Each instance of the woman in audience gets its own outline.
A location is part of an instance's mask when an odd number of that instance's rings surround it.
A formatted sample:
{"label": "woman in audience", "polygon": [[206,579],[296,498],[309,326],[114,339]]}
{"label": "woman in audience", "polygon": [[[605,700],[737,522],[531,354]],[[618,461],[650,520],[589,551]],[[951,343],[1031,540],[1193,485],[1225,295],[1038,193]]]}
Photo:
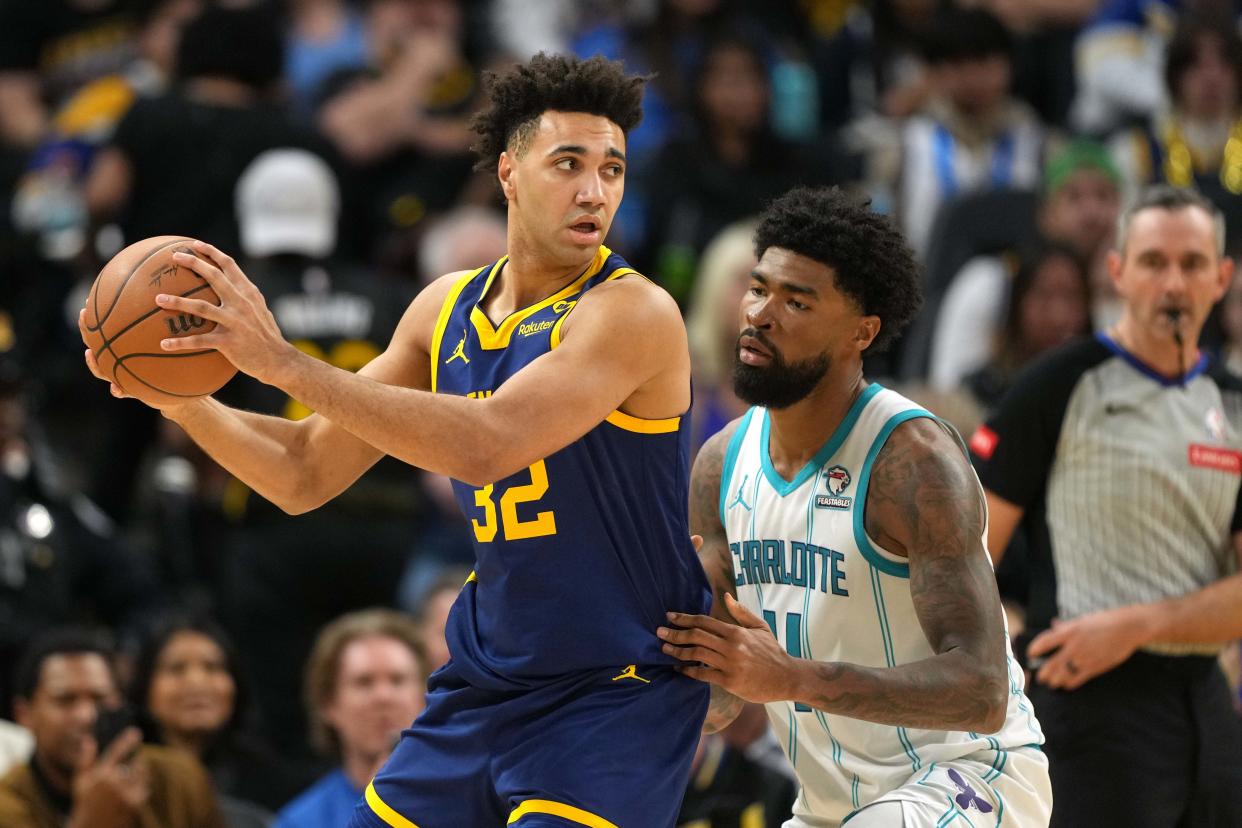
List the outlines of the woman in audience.
{"label": "woman in audience", "polygon": [[1006,315],[994,357],[988,365],[963,379],[965,386],[985,410],[992,409],[1008,389],[1018,372],[1039,355],[1077,336],[1088,334],[1091,330],[1089,278],[1085,265],[1072,249],[1061,245],[1049,244],[1025,259],[1019,268],[1011,287]]}
{"label": "woman in audience", "polygon": [[130,687],[130,700],[138,714],[147,741],[181,748],[197,756],[210,772],[223,805],[229,801],[256,804],[273,812],[299,790],[304,779],[295,778],[258,739],[249,727],[250,711],[246,685],[238,670],[235,650],[221,628],[211,619],[187,616],[170,618],[157,628],[140,651]]}

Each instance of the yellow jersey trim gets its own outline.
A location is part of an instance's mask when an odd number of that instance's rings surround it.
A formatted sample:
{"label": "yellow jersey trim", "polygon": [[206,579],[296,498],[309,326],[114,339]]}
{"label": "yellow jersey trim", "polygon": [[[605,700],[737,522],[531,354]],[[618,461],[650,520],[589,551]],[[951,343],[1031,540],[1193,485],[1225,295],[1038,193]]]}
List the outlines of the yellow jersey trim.
{"label": "yellow jersey trim", "polygon": [[[550,339],[550,349],[555,349],[561,342],[561,328],[565,321],[574,308],[570,307],[557,321],[551,332]],[[606,277],[604,281],[611,281],[629,274],[637,275],[644,279],[647,278],[630,267],[621,267],[613,271]]]}
{"label": "yellow jersey trim", "polygon": [[636,417],[617,410],[607,416],[604,421],[628,431],[647,434],[661,434],[674,432],[678,430],[681,417],[677,417],[665,419],[645,419]]}
{"label": "yellow jersey trim", "polygon": [[495,327],[479,305],[484,299],[507,257],[502,258],[493,269],[483,289],[478,302],[471,311],[470,318],[478,334],[481,346],[484,350],[495,350],[507,347],[514,332],[525,319],[543,309],[578,293],[585,282],[600,272],[612,251],[605,246],[601,245],[592,261],[583,274],[555,294],[535,304],[515,312],[506,317],[499,327]]}
{"label": "yellow jersey trim", "polygon": [[374,813],[388,825],[394,828],[419,828],[415,824],[394,810],[380,798],[371,781],[365,791],[365,799]]}
{"label": "yellow jersey trim", "polygon": [[440,362],[439,355],[444,333],[453,309],[459,296],[467,284],[479,275],[486,268],[478,268],[462,277],[455,283],[446,297],[438,315],[433,332],[430,349],[430,358],[431,380],[430,390],[435,393],[437,389],[438,371]]}
{"label": "yellow jersey trim", "polygon": [[471,582],[477,582],[477,574],[475,570],[472,570],[468,576],[462,586]]}
{"label": "yellow jersey trim", "polygon": [[507,824],[512,825],[526,815],[531,814],[547,814],[563,818],[591,828],[618,828],[615,824],[589,812],[567,804],[546,800],[525,800],[510,815]]}

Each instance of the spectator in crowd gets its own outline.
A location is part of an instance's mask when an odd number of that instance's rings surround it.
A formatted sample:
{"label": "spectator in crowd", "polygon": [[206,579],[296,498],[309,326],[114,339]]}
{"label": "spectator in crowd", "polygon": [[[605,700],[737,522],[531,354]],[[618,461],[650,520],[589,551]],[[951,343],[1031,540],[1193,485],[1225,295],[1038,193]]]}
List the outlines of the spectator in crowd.
{"label": "spectator in crowd", "polygon": [[0,139],[29,148],[42,138],[48,128],[49,112],[80,87],[102,75],[121,70],[131,59],[135,49],[135,3],[125,0],[55,0],[45,4],[7,2],[0,4]]}
{"label": "spectator in crowd", "polygon": [[482,72],[492,60],[486,44],[471,35],[471,5],[454,0],[377,0],[366,5],[370,63],[365,68],[337,73],[324,82],[314,120],[344,158],[357,192],[366,196],[358,208],[347,211],[346,241],[385,273],[410,274],[417,270],[417,243],[425,220],[464,201],[487,203],[494,193],[479,176],[472,177],[471,135],[466,121],[481,102]]}
{"label": "spectator in crowd", "polygon": [[208,6],[184,28],[176,57],[176,88],[166,95],[137,101],[121,120],[109,146],[102,150],[88,177],[85,196],[92,215],[103,218],[119,215],[127,243],[159,234],[178,234],[204,239],[224,249],[237,250],[238,234],[232,189],[244,168],[264,150],[280,146],[303,146],[325,154],[329,151],[311,132],[298,126],[276,102],[284,52],[281,33],[273,13],[263,6],[235,7]]}
{"label": "spectator in crowd", "polygon": [[737,317],[742,297],[749,285],[751,272],[757,263],[753,241],[756,224],[752,219],[731,224],[718,233],[705,248],[698,270],[686,322],[693,367],[694,394],[692,446],[696,449],[711,436],[745,411],[747,406],[734,395],[731,373],[737,346]]}
{"label": "spectator in crowd", "polygon": [[367,784],[387,759],[400,734],[422,710],[425,700],[427,672],[417,626],[409,617],[389,610],[368,610],[345,615],[321,629],[307,665],[305,699],[311,718],[312,741],[322,753],[337,756],[341,765],[287,805],[280,813],[273,828],[337,828],[347,823]]}
{"label": "spectator in crowd", "polygon": [[113,651],[101,637],[88,631],[59,627],[31,641],[16,674],[17,722],[34,733],[35,747],[31,761],[13,768],[0,781],[0,825],[28,828],[138,828],[143,825],[164,828],[221,828],[224,824],[206,771],[191,756],[178,750],[141,744],[141,733],[131,726],[101,745],[100,717],[119,708],[121,699],[113,667]]}
{"label": "spectator in crowd", "polygon": [[[298,696],[299,677],[318,628],[346,611],[396,602],[396,585],[419,536],[426,511],[418,471],[394,458],[384,458],[324,508],[307,515],[289,516],[230,476],[210,521],[230,527],[221,577],[221,604],[227,622],[239,643],[242,668],[255,682],[255,696],[265,724],[280,751],[293,756],[306,754],[304,712],[287,701]],[[243,266],[263,293],[283,335],[302,350],[342,368],[356,371],[377,356],[387,345],[413,295],[413,284],[380,277],[350,256],[337,256],[337,230],[341,201],[336,177],[324,161],[303,149],[283,148],[262,152],[242,174],[236,192]],[[220,398],[247,410],[294,419],[307,417],[309,409],[272,387],[240,375],[221,392]],[[205,457],[196,447],[186,446],[192,457]]]}
{"label": "spectator in crowd", "polygon": [[1102,825],[1153,826],[1242,824],[1242,723],[1235,714],[1216,657],[1226,642],[1242,637],[1242,500],[1242,385],[1199,351],[1199,334],[1211,308],[1226,292],[1233,265],[1223,254],[1223,221],[1211,202],[1195,192],[1161,186],[1147,191],[1125,212],[1109,268],[1125,306],[1121,317],[1108,331],[1057,349],[1020,377],[997,410],[969,441],[989,507],[988,548],[998,558],[1024,518],[1031,533],[1028,644],[1017,649],[1035,674],[1029,692],[1044,728],[1055,802],[1053,826]]}
{"label": "spectator in crowd", "polygon": [[[12,676],[20,652],[39,631],[69,623],[100,623],[109,625],[125,639],[136,639],[142,627],[164,603],[157,580],[144,559],[120,537],[114,524],[88,499],[68,487],[59,463],[39,436],[37,425],[28,418],[26,386],[10,361],[0,362],[0,675]],[[0,690],[0,711],[8,709],[9,681]]]}
{"label": "spectator in crowd", "polygon": [[757,212],[767,201],[796,184],[823,184],[835,179],[828,154],[781,139],[774,131],[770,115],[771,93],[767,71],[757,45],[741,35],[722,35],[707,45],[695,83],[695,132],[666,146],[646,180],[647,240],[663,284],[682,304],[688,299],[699,255],[713,237],[726,226]]}
{"label": "spectator in crowd", "polygon": [[220,625],[206,617],[185,615],[166,618],[140,648],[129,685],[129,697],[147,742],[183,749],[194,755],[209,771],[225,812],[257,810],[251,802],[273,813],[300,789],[300,781],[256,735],[247,683],[240,672],[237,653]]}
{"label": "spectator in crowd", "polygon": [[[1116,295],[1107,279],[1106,256],[1111,244],[1120,207],[1120,175],[1103,146],[1083,139],[1067,144],[1052,155],[1045,166],[1037,222],[1040,236],[1053,243],[1068,246],[1091,271],[1093,293],[1103,293],[1103,300],[1091,310],[1097,328],[1114,322],[1111,299]],[[1003,333],[1004,311],[1014,273],[1031,251],[1015,250],[1000,256],[979,256],[967,263],[949,284],[938,306],[930,363],[930,382],[941,391],[957,387],[964,377],[984,367],[995,355],[994,346]]]}
{"label": "spectator in crowd", "polygon": [[1085,266],[1073,249],[1058,245],[1048,245],[1025,258],[1014,277],[993,357],[987,365],[964,378],[964,384],[985,411],[993,410],[1022,369],[1044,353],[1091,332],[1089,281]]}
{"label": "spectator in crowd", "polygon": [[1167,103],[1159,72],[1164,52],[1181,6],[1181,0],[1101,0],[1094,14],[1084,27],[1076,45],[1075,61],[1078,91],[1071,113],[1071,125],[1078,131],[1101,137],[1131,121],[1145,119],[1164,109]]}
{"label": "spectator in crowd", "polygon": [[733,828],[738,825],[747,828],[780,828],[791,816],[793,804],[799,790],[793,779],[749,759],[741,752],[728,744],[720,734],[704,734],[693,758],[690,781],[678,819],[678,828]]}
{"label": "spectator in crowd", "polygon": [[896,146],[878,146],[871,159],[873,188],[889,191],[902,228],[917,254],[926,255],[932,223],[941,204],[959,194],[989,188],[1032,188],[1038,181],[1045,137],[1043,127],[1032,110],[1009,94],[1012,71],[1012,36],[996,18],[982,9],[964,10],[948,8],[938,13],[922,42],[930,89],[928,100],[920,112],[900,124]]}
{"label": "spectator in crowd", "polygon": [[1209,197],[1227,217],[1227,240],[1232,248],[1242,228],[1236,225],[1242,220],[1242,188],[1242,39],[1229,17],[1184,16],[1168,44],[1164,65],[1164,80],[1171,106],[1147,119],[1143,125],[1117,136],[1112,145],[1132,196],[1134,190],[1152,183],[1165,183],[1180,187],[1193,187]]}
{"label": "spectator in crowd", "polygon": [[90,218],[82,190],[98,149],[109,140],[117,124],[139,96],[150,96],[162,92],[171,78],[181,27],[201,9],[202,0],[147,0],[131,4],[135,29],[133,40],[135,48],[126,63],[87,81],[52,112],[48,126],[27,163],[27,167],[15,189],[13,201],[13,220],[19,229],[36,237],[41,257],[53,261],[93,260],[89,244]]}
{"label": "spectator in crowd", "polygon": [[370,61],[367,23],[363,10],[347,0],[293,0],[287,4],[288,18],[284,75],[289,87],[294,108],[300,115],[307,116],[313,111],[315,101],[324,82],[337,72],[366,68]]}

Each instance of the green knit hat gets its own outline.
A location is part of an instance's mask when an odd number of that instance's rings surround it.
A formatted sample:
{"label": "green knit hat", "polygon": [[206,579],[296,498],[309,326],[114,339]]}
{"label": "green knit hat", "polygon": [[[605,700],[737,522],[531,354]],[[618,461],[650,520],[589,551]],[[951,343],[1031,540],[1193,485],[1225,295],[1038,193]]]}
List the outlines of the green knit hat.
{"label": "green knit hat", "polygon": [[1075,139],[1066,144],[1050,156],[1045,165],[1043,172],[1043,190],[1045,198],[1053,195],[1065,182],[1070,175],[1078,170],[1089,169],[1097,170],[1105,175],[1117,186],[1121,186],[1121,175],[1106,148],[1097,142],[1086,139]]}

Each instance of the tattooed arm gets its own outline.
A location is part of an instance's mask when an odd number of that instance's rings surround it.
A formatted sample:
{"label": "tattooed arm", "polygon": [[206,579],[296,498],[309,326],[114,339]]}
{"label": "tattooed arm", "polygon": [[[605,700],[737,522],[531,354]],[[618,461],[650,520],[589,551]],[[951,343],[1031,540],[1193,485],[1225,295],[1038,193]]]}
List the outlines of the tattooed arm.
{"label": "tattooed arm", "polygon": [[[719,510],[723,463],[728,444],[739,423],[735,421],[707,441],[696,457],[691,478],[689,511],[691,532],[703,539],[698,552],[713,593],[712,616],[733,623],[725,607],[725,595],[736,596],[733,566],[725,530],[721,522]],[[743,708],[744,701],[721,686],[712,685],[711,700],[704,730],[710,733],[723,729],[737,717]]]}
{"label": "tattooed arm", "polygon": [[935,422],[920,418],[897,427],[876,459],[865,506],[865,531],[882,547],[909,559],[911,592],[918,617],[935,656],[887,669],[791,658],[778,644],[765,623],[728,596],[724,607],[740,627],[722,623],[717,617],[674,615],[670,620],[683,630],[662,630],[659,635],[671,644],[665,651],[705,666],[682,667],[684,673],[717,685],[746,700],[761,702],[781,700],[800,702],[831,713],[892,725],[938,730],[994,732],[1002,726],[1008,701],[1002,613],[994,577],[981,541],[984,509],[975,480],[960,448]]}

